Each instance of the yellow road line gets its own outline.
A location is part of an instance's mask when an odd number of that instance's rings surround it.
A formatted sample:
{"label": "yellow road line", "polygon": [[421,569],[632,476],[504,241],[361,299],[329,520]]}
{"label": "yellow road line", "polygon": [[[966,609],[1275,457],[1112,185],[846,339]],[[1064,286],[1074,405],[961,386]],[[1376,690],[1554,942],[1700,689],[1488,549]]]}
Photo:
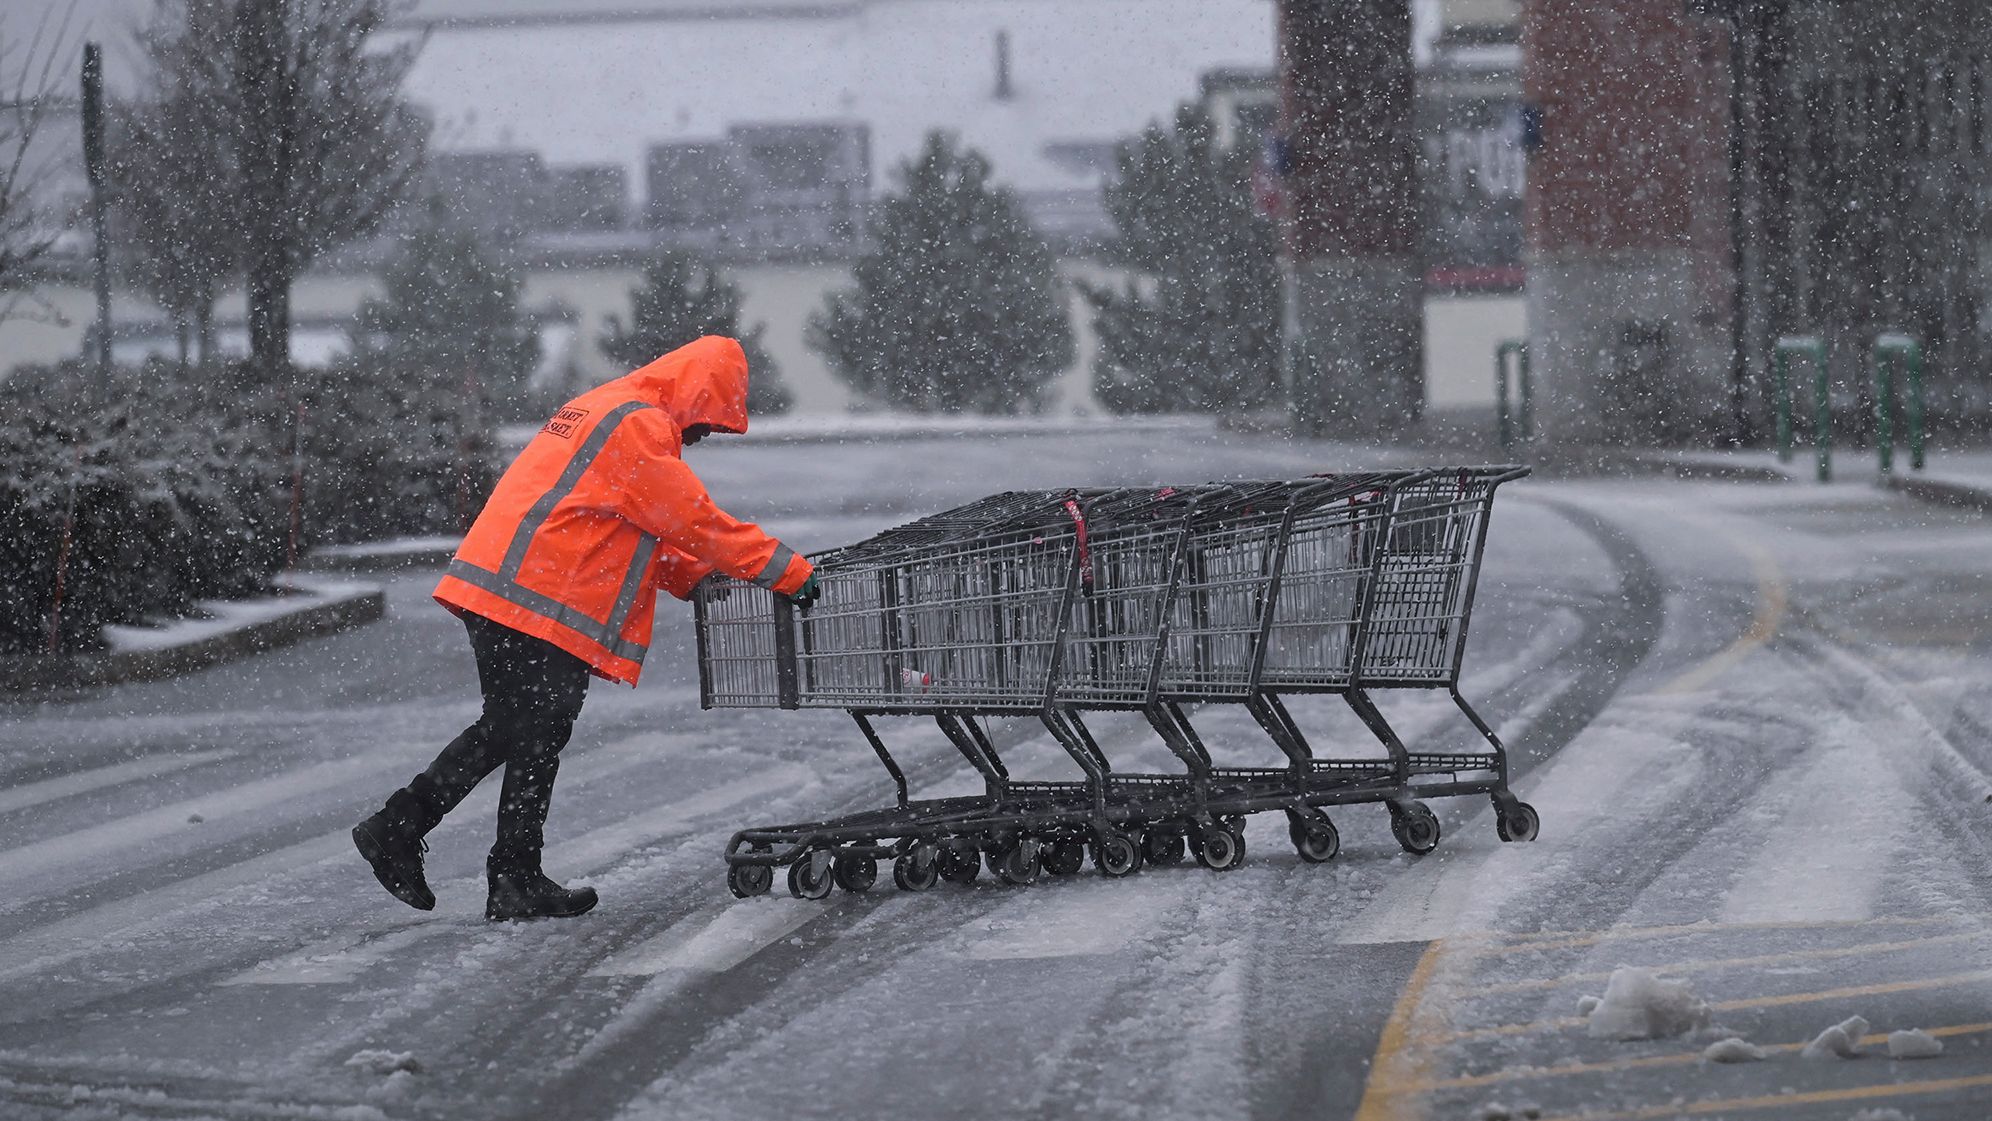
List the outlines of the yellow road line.
{"label": "yellow road line", "polygon": [[1913,926],[1950,924],[1956,920],[1935,916],[1880,916],[1856,920],[1838,920],[1772,921],[1730,924],[1704,922],[1664,926],[1615,928],[1599,931],[1538,932],[1514,936],[1518,941],[1477,950],[1477,956],[1488,957],[1589,946],[1603,942],[1738,932],[1845,929],[1875,926]]}
{"label": "yellow road line", "polygon": [[1874,1085],[1844,1089],[1766,1095],[1754,1097],[1679,1103],[1616,1112],[1575,1114],[1549,1118],[1544,1121],[1655,1121],[1662,1118],[1821,1104],[1855,1102],[1923,1095],[1992,1086],[1992,1074],[1946,1079]]}
{"label": "yellow road line", "polygon": [[[1987,939],[1989,935],[1976,931],[1964,931],[1908,940],[1790,951],[1752,956],[1653,964],[1650,968],[1663,973],[1689,973],[1799,961],[1817,961],[1897,952],[1902,950],[1976,940]],[[1473,996],[1547,990],[1577,982],[1606,980],[1612,975],[1610,970],[1562,975],[1558,977],[1481,985],[1474,988]]]}
{"label": "yellow road line", "polygon": [[1430,1053],[1413,1029],[1423,997],[1433,978],[1443,951],[1444,940],[1434,940],[1429,944],[1412,971],[1384,1027],[1370,1065],[1370,1072],[1353,1121],[1415,1121],[1423,1112],[1417,1099],[1395,1093],[1390,1087],[1401,1084],[1414,1084],[1424,1081],[1424,1067]]}
{"label": "yellow road line", "polygon": [[1770,640],[1782,625],[1788,606],[1787,586],[1781,570],[1767,549],[1754,542],[1724,534],[1748,559],[1757,584],[1758,601],[1750,628],[1745,633],[1722,650],[1655,690],[1657,694],[1674,695],[1694,692],[1704,687]]}
{"label": "yellow road line", "polygon": [[[1894,994],[1992,980],[1992,968],[1934,978],[1851,987],[1814,992],[1774,995],[1712,1003],[1711,1010],[1720,1012],[1815,1003],[1856,997]],[[1578,1016],[1465,1030],[1433,1037],[1427,1041],[1432,1044],[1537,1033],[1582,1026],[1585,1021]]]}
{"label": "yellow road line", "polygon": [[[1397,1087],[1396,1093],[1417,1093],[1451,1089],[1474,1088],[1510,1082],[1693,1064],[1702,1061],[1702,1053],[1698,1050],[1685,1053],[1549,1067],[1518,1068],[1471,1076],[1462,1076]],[[1933,1037],[1943,1038],[1992,1033],[1992,1022],[1923,1029]],[[1762,1046],[1770,1054],[1798,1053],[1807,1045],[1808,1041]],[[1887,1033],[1875,1033],[1858,1040],[1858,1046],[1880,1046],[1886,1043]]]}

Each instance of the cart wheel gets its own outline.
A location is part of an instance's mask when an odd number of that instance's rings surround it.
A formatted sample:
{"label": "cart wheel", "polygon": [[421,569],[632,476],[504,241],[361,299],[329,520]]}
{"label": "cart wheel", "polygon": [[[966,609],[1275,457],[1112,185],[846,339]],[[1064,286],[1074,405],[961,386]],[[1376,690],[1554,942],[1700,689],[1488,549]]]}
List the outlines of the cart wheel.
{"label": "cart wheel", "polygon": [[1516,800],[1505,810],[1497,804],[1497,833],[1503,842],[1526,842],[1536,840],[1539,832],[1539,816],[1531,805]]}
{"label": "cart wheel", "polygon": [[727,883],[732,895],[744,899],[765,894],[771,889],[773,869],[767,865],[733,865],[728,868]]}
{"label": "cart wheel", "polygon": [[940,880],[940,853],[932,846],[922,845],[896,858],[893,867],[894,884],[901,890],[919,892],[931,890]]}
{"label": "cart wheel", "polygon": [[1421,803],[1414,803],[1400,813],[1393,808],[1392,821],[1392,832],[1404,850],[1414,855],[1424,855],[1434,850],[1438,845],[1441,834],[1440,824],[1435,814]]}
{"label": "cart wheel", "polygon": [[1222,819],[1220,824],[1237,838],[1242,849],[1244,840],[1245,824],[1245,817],[1238,815],[1234,815]]}
{"label": "cart wheel", "polygon": [[940,850],[936,864],[940,877],[952,883],[966,885],[975,881],[981,869],[981,856],[975,848],[966,844],[950,844]]}
{"label": "cart wheel", "polygon": [[818,900],[825,898],[832,890],[833,878],[829,853],[819,850],[808,854],[791,864],[788,871],[788,889],[795,898]]}
{"label": "cart wheel", "polygon": [[992,854],[991,865],[998,877],[1005,883],[1017,886],[1028,886],[1037,880],[1041,867],[1041,860],[1038,843],[1029,839],[1022,839],[1017,844],[1005,848],[998,853]]}
{"label": "cart wheel", "polygon": [[1180,863],[1186,856],[1188,849],[1187,841],[1182,833],[1159,827],[1146,832],[1143,838],[1142,848],[1145,862],[1152,865],[1168,866]]}
{"label": "cart wheel", "polygon": [[1289,837],[1298,855],[1305,861],[1311,863],[1324,863],[1332,859],[1339,853],[1340,841],[1338,831],[1326,816],[1289,821]]}
{"label": "cart wheel", "polygon": [[1237,867],[1243,862],[1245,849],[1242,837],[1228,828],[1205,830],[1200,837],[1195,852],[1196,861],[1204,867],[1217,871],[1226,871]]}
{"label": "cart wheel", "polygon": [[1085,847],[1081,841],[1062,838],[1047,845],[1042,856],[1043,869],[1053,875],[1068,875],[1079,871],[1085,861]]}
{"label": "cart wheel", "polygon": [[1105,875],[1116,878],[1128,875],[1138,870],[1141,863],[1141,849],[1131,837],[1124,833],[1110,832],[1094,840],[1092,854],[1095,865]]}
{"label": "cart wheel", "polygon": [[865,855],[839,852],[835,859],[833,867],[833,877],[837,886],[848,892],[861,893],[869,890],[876,883],[877,867],[875,858]]}

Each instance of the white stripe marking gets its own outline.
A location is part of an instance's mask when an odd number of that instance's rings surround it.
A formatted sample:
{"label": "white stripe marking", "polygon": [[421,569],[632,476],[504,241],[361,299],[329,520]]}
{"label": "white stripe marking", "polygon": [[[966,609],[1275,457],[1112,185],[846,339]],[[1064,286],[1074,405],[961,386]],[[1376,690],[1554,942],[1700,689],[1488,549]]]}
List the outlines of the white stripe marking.
{"label": "white stripe marking", "polygon": [[[192,829],[214,830],[215,825],[278,802],[329,789],[381,771],[386,756],[372,755],[324,763],[174,803],[118,821],[57,836],[0,854],[0,889],[13,894],[54,871],[111,852],[144,846],[170,835]],[[199,813],[206,825],[189,824],[189,816]]]}
{"label": "white stripe marking", "polygon": [[[1352,918],[1336,940],[1344,945],[1423,941],[1499,929],[1508,901],[1545,890],[1569,875],[1587,851],[1610,851],[1613,845],[1633,844],[1675,798],[1688,797],[1704,776],[1700,757],[1677,738],[1693,714],[1648,702],[1614,720],[1597,722],[1535,773],[1520,794],[1538,810],[1544,823],[1542,839],[1526,845],[1489,844],[1494,834],[1486,810],[1470,816],[1468,828],[1479,834],[1478,841],[1458,840],[1409,867],[1391,870],[1391,887]],[[1632,814],[1617,808],[1626,805],[1642,807]]]}
{"label": "white stripe marking", "polygon": [[698,821],[750,799],[769,795],[775,788],[798,786],[810,780],[810,770],[791,763],[741,778],[660,808],[547,847],[543,862],[554,867],[596,868],[610,862],[638,846],[689,832]]}
{"label": "white stripe marking", "polygon": [[[1762,845],[1729,888],[1718,922],[1730,923],[1861,920],[1872,916],[1875,900],[1885,879],[1901,864],[1901,854],[1917,845],[1906,834],[1917,826],[1920,806],[1903,788],[1880,751],[1889,749],[1890,728],[1875,728],[1873,740],[1864,740],[1871,728],[1841,719],[1827,721],[1820,738],[1842,738],[1843,747],[1806,757],[1796,765],[1804,769],[1774,825],[1765,833]],[[1746,820],[1753,816],[1748,810],[1737,816]]]}
{"label": "white stripe marking", "polygon": [[602,963],[590,972],[589,976],[675,976],[688,980],[726,972],[825,911],[820,905],[789,900],[768,900],[751,903],[725,903],[712,905],[678,922],[664,932]]}
{"label": "white stripe marking", "polygon": [[1078,882],[1019,897],[1017,906],[1007,907],[969,930],[970,941],[959,954],[972,960],[1035,960],[1112,954],[1122,950],[1140,936],[1151,931],[1171,908],[1181,905],[1189,885],[1189,877],[1166,875],[1107,883]]}
{"label": "white stripe marking", "polygon": [[[181,913],[218,903],[224,892],[268,880],[301,881],[321,865],[334,861],[351,862],[353,874],[371,886],[371,877],[354,852],[348,830],[340,830],[125,899],[89,909],[50,924],[25,930],[0,942],[0,982],[48,968],[105,948],[108,935],[130,932],[132,937]],[[658,744],[692,736],[653,734],[635,737],[581,756],[566,771],[566,786],[594,780],[657,757]],[[724,808],[753,793],[750,784],[764,790],[776,779],[786,780],[801,767],[788,767],[740,780],[647,815],[646,819],[690,817]],[[567,867],[596,867],[624,850],[597,839],[614,835],[618,845],[628,845],[636,831],[630,822],[618,822],[549,848],[549,861],[573,861]],[[451,832],[488,832],[488,819],[480,814],[458,815],[444,828]],[[481,889],[482,880],[468,879],[444,888]],[[578,858],[591,853],[609,854],[585,862]],[[727,802],[714,806],[720,791],[727,791]]]}
{"label": "white stripe marking", "polygon": [[396,952],[452,928],[450,924],[431,920],[382,933],[342,934],[273,961],[262,963],[245,972],[220,982],[227,986],[251,984],[335,984],[352,982]]}
{"label": "white stripe marking", "polygon": [[166,755],[144,758],[24,784],[0,791],[0,813],[6,813],[86,792],[113,786],[129,781],[158,777],[228,756],[229,751],[211,750],[184,754]]}

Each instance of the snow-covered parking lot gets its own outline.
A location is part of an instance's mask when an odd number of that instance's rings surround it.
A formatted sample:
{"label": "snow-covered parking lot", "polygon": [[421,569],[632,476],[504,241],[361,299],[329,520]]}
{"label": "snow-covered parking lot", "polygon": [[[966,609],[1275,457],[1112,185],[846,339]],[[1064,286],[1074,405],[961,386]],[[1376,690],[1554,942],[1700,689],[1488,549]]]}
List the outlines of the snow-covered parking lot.
{"label": "snow-covered parking lot", "polygon": [[[494,791],[483,788],[428,840],[437,911],[411,912],[378,890],[346,831],[477,713],[477,692],[461,625],[427,599],[434,571],[391,571],[383,622],[170,681],[114,687],[68,703],[0,707],[0,1116],[299,1118],[1488,1118],[1850,1117],[1887,1108],[1920,1120],[1992,1116],[1992,805],[1992,534],[1979,514],[1925,506],[1867,485],[1539,477],[1504,489],[1497,503],[1462,686],[1513,747],[1517,790],[1541,812],[1540,841],[1502,844],[1484,798],[1436,801],[1445,839],[1429,857],[1403,853],[1374,805],[1337,811],[1344,850],[1325,866],[1300,861],[1275,815],[1248,825],[1246,865],[1223,875],[1191,866],[936,890],[735,901],[724,888],[720,847],[736,827],[883,803],[891,788],[849,721],[833,713],[700,710],[688,612],[667,603],[641,690],[596,686],[567,753],[548,831],[547,870],[600,888],[602,906],[575,922],[488,925],[479,910]],[[701,447],[689,457],[721,502],[804,549],[837,545],[944,504],[1011,487],[1276,476],[1408,460],[1339,446],[1182,429]],[[974,776],[943,738],[910,722],[886,728],[917,792],[972,792]],[[1414,745],[1463,746],[1472,733],[1441,694],[1392,697],[1386,711]],[[1213,707],[1198,722],[1219,760],[1271,761],[1272,747],[1245,713]],[[1104,719],[1096,730],[1118,763],[1164,770],[1169,756],[1145,729]],[[1020,775],[1064,776],[1070,766],[1040,732],[999,728]],[[1295,706],[1317,743],[1365,744],[1359,724],[1327,699]],[[1804,1046],[1854,1015],[1867,1021],[1848,1058]],[[1890,1034],[1917,1028],[1943,1046],[1934,1058],[1890,1058]]]}

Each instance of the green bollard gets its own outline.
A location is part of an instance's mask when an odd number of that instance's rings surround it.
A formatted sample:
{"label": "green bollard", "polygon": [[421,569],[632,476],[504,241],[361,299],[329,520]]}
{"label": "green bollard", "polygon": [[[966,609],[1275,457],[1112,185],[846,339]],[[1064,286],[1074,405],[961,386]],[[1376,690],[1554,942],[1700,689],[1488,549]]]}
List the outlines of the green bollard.
{"label": "green bollard", "polygon": [[[1497,422],[1500,444],[1504,450],[1511,450],[1518,438],[1522,441],[1533,440],[1532,391],[1527,342],[1523,340],[1509,339],[1501,342],[1497,347],[1495,359]],[[1515,408],[1511,411],[1508,371],[1510,354],[1515,357]]]}
{"label": "green bollard", "polygon": [[1828,369],[1824,339],[1816,335],[1779,337],[1774,347],[1775,401],[1779,461],[1791,462],[1794,439],[1793,403],[1789,377],[1790,360],[1795,356],[1808,359],[1814,368],[1813,442],[1817,458],[1816,476],[1820,482],[1831,481],[1831,419]]}
{"label": "green bollard", "polygon": [[1899,332],[1887,332],[1876,336],[1871,353],[1876,399],[1877,440],[1880,472],[1884,476],[1892,473],[1894,433],[1894,383],[1896,370],[1901,371],[1907,398],[1904,408],[1912,469],[1920,471],[1925,467],[1925,409],[1921,348],[1913,336]]}

